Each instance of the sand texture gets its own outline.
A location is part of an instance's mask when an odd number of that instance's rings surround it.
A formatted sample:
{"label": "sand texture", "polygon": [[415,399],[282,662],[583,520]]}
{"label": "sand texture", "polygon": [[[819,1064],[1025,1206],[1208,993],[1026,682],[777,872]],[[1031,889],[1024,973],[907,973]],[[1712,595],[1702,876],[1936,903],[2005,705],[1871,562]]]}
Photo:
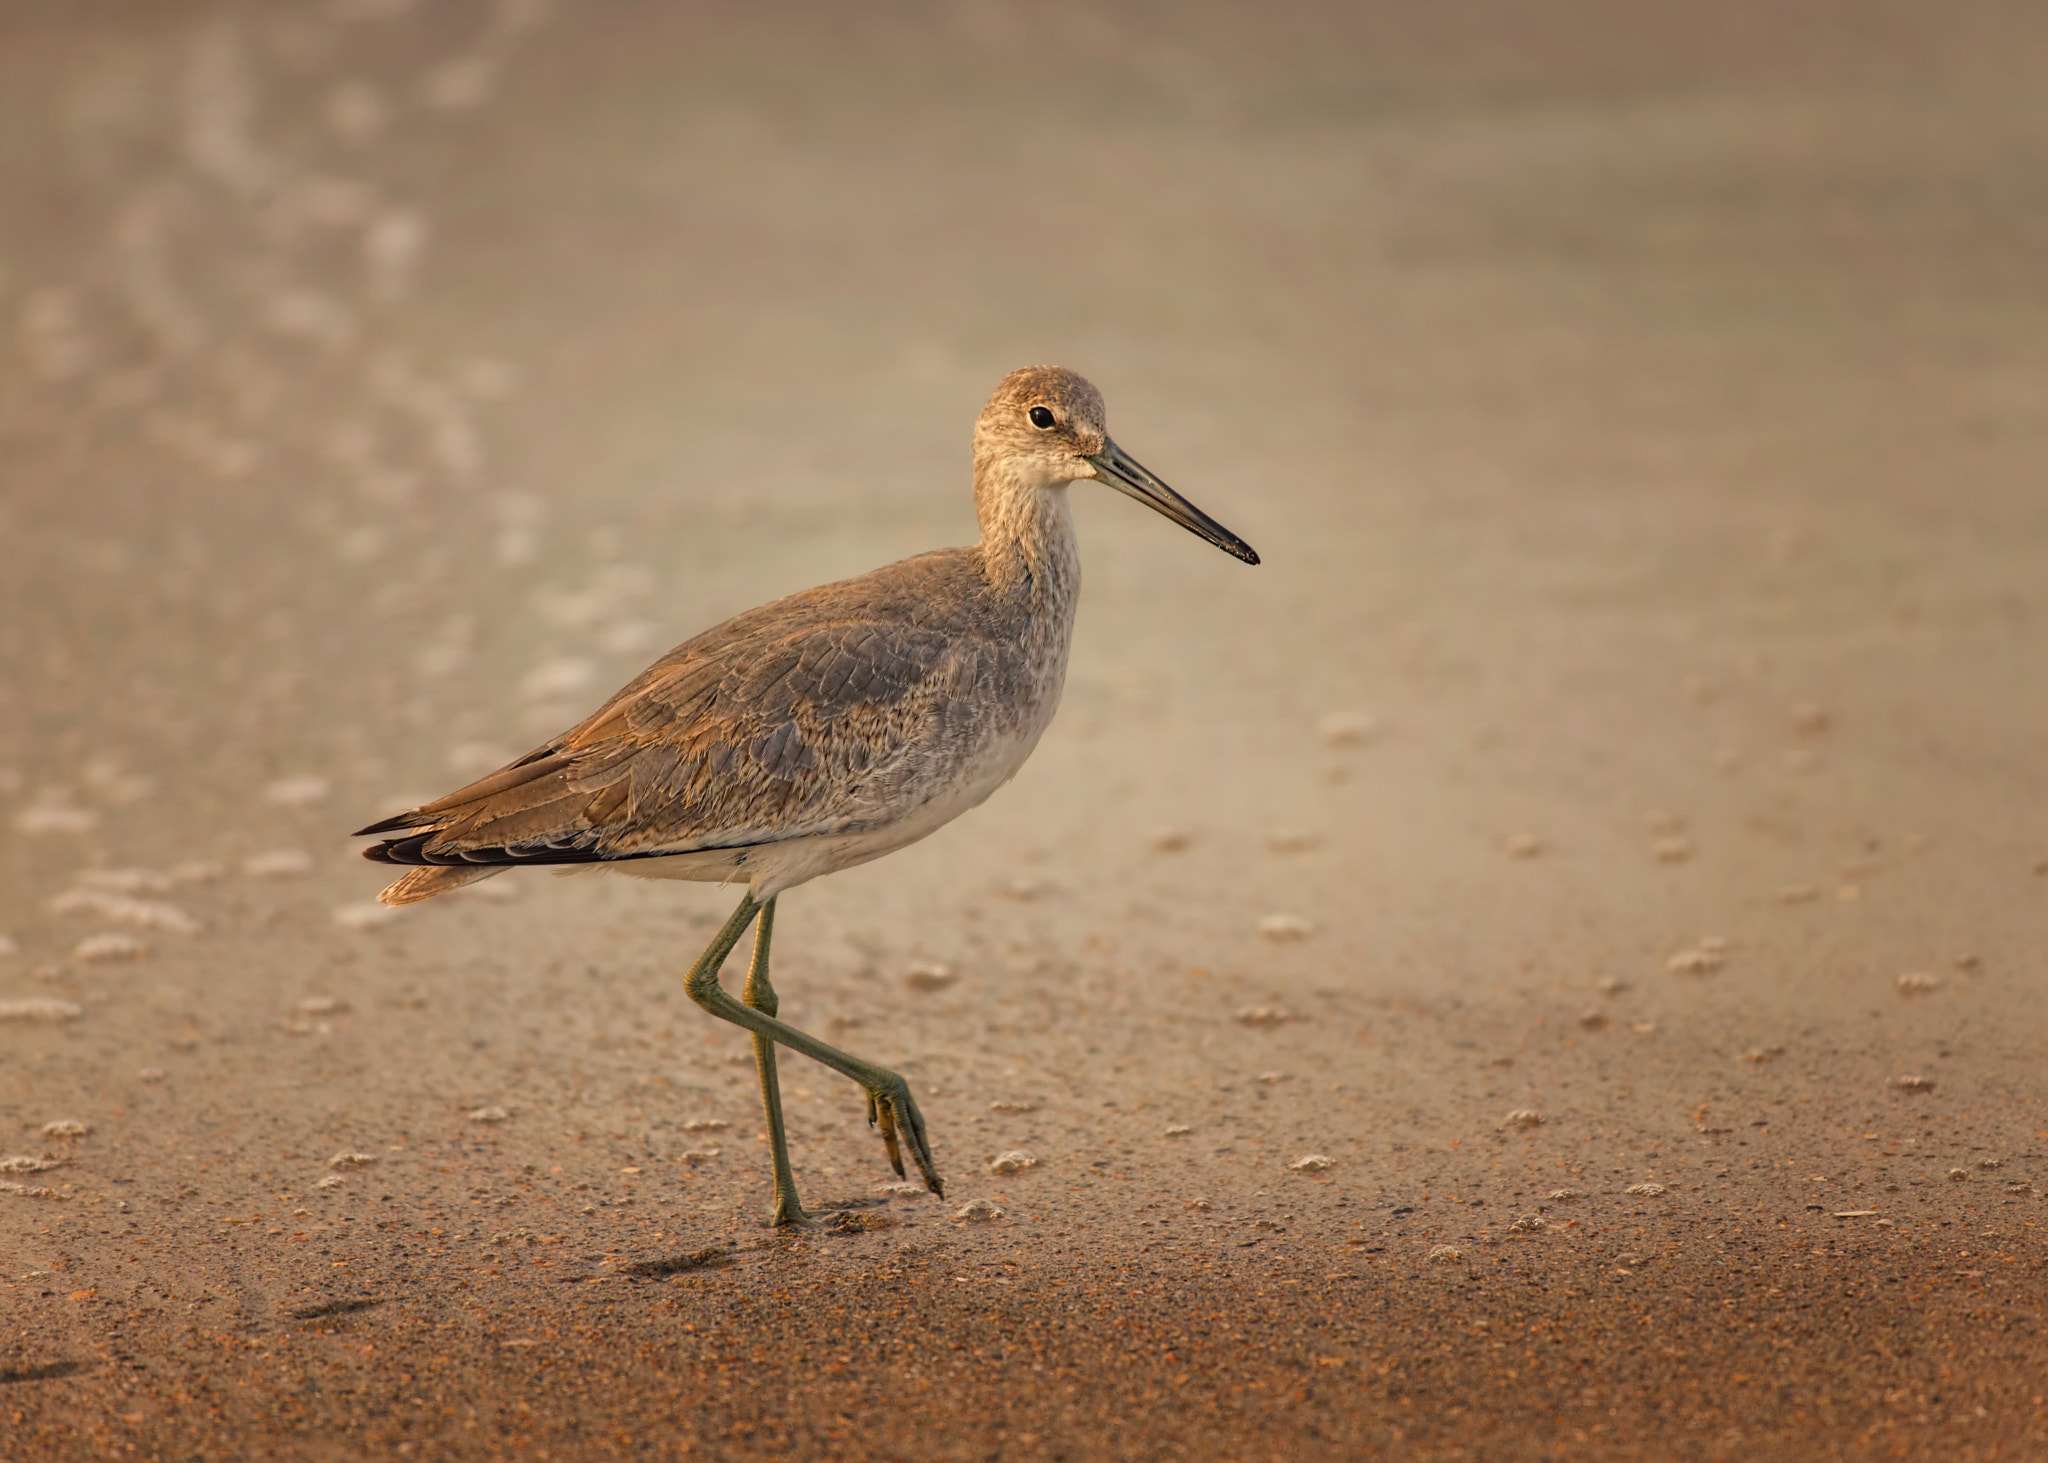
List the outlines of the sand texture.
{"label": "sand texture", "polygon": [[[289,0],[259,5],[11,0],[0,19],[0,1443],[7,1458],[2037,1460],[2048,1456],[2048,488],[2048,18],[2025,5],[1872,3],[742,7],[629,0]],[[973,536],[967,433],[993,382],[1034,360],[1073,365],[1102,387],[1117,440],[1264,555],[1248,569],[1099,486],[1074,489],[1087,577],[1063,710],[1018,780],[933,839],[784,897],[775,941],[783,1017],[908,1075],[933,1129],[946,1198],[896,1189],[855,1087],[797,1058],[782,1063],[799,1183],[828,1226],[777,1236],[748,1045],[684,998],[680,978],[735,898],[715,888],[521,872],[395,912],[348,830],[449,790],[569,725],[671,643],[770,597]]]}

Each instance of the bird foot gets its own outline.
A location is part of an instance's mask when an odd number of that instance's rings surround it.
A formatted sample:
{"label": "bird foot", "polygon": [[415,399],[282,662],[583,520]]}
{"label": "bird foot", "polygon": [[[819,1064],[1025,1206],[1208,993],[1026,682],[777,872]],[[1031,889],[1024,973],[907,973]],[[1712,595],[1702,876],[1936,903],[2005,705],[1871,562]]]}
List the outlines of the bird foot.
{"label": "bird foot", "polygon": [[901,1077],[892,1075],[888,1083],[868,1090],[869,1125],[879,1129],[893,1171],[900,1177],[906,1176],[901,1147],[907,1143],[920,1170],[920,1175],[928,1190],[943,1197],[943,1181],[937,1172],[922,1116],[909,1092],[908,1085]]}

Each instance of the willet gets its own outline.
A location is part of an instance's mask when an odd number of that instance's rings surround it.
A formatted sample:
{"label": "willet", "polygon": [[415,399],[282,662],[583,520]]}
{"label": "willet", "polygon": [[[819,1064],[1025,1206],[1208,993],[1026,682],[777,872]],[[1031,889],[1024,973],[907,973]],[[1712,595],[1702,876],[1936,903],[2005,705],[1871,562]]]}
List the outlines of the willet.
{"label": "willet", "polygon": [[[785,1139],[774,1049],[779,1042],[858,1082],[899,1177],[906,1141],[930,1191],[943,1193],[923,1119],[903,1078],[781,1022],[768,968],[776,900],[786,889],[914,843],[981,802],[1019,770],[1053,717],[1061,693],[1079,587],[1078,548],[1066,491],[1075,480],[1102,480],[1251,565],[1259,556],[1131,458],[1107,436],[1100,392],[1072,370],[1040,366],[1011,372],[979,413],[972,446],[980,544],[929,553],[748,611],[681,644],[625,686],[585,721],[502,769],[443,798],[360,831],[393,837],[364,851],[372,861],[416,866],[381,894],[387,905],[423,900],[518,866],[579,865],[644,876],[748,885],[738,907],[687,974],[686,993],[705,1010],[752,1032],[774,1168],[773,1224],[804,1223]],[[722,965],[755,918],[760,920],[742,1000],[719,984]]]}

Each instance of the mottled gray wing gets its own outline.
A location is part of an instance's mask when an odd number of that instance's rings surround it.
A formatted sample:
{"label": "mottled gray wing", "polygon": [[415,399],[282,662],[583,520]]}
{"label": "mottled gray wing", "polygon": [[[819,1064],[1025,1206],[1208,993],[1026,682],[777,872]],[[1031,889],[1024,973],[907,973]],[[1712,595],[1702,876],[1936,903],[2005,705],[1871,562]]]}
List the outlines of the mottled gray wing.
{"label": "mottled gray wing", "polygon": [[402,835],[366,854],[393,863],[476,864],[572,863],[740,846],[880,826],[923,799],[919,784],[946,763],[942,748],[971,734],[976,685],[997,672],[1001,649],[956,613],[936,620],[933,573],[950,579],[952,566],[909,561],[867,578],[807,592],[739,617],[685,643],[639,676],[586,721],[515,763],[435,802],[361,831]]}

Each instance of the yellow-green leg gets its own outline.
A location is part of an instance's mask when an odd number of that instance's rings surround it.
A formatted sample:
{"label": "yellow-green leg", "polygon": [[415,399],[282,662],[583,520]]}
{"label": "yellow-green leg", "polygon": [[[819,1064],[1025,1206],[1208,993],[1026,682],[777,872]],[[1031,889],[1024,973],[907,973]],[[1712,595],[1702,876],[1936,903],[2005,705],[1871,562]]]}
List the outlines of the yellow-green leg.
{"label": "yellow-green leg", "polygon": [[[711,1014],[748,1030],[757,1037],[757,1060],[761,1053],[760,1040],[794,1049],[856,1081],[867,1093],[871,1124],[878,1124],[895,1173],[904,1174],[900,1145],[907,1144],[929,1191],[942,1195],[944,1184],[936,1169],[924,1121],[901,1075],[861,1060],[777,1019],[772,1013],[774,997],[767,983],[767,939],[757,941],[756,956],[762,989],[768,991],[766,1010],[734,999],[719,983],[719,971],[742,935],[764,907],[747,894],[686,977],[686,994]],[[784,1193],[795,1208],[794,1184],[783,1185],[787,1161],[771,1045],[767,1059],[762,1062],[764,1104],[769,1104],[770,1140],[778,1155],[777,1211],[780,1216]]]}
{"label": "yellow-green leg", "polygon": [[[775,1190],[770,1222],[777,1227],[809,1224],[813,1220],[800,1203],[788,1152],[773,1038],[757,1032],[752,1036],[771,1152]],[[777,1016],[779,1002],[769,976],[770,950],[776,904],[772,897],[760,909],[752,958],[742,998],[745,1005],[770,1017]]]}

